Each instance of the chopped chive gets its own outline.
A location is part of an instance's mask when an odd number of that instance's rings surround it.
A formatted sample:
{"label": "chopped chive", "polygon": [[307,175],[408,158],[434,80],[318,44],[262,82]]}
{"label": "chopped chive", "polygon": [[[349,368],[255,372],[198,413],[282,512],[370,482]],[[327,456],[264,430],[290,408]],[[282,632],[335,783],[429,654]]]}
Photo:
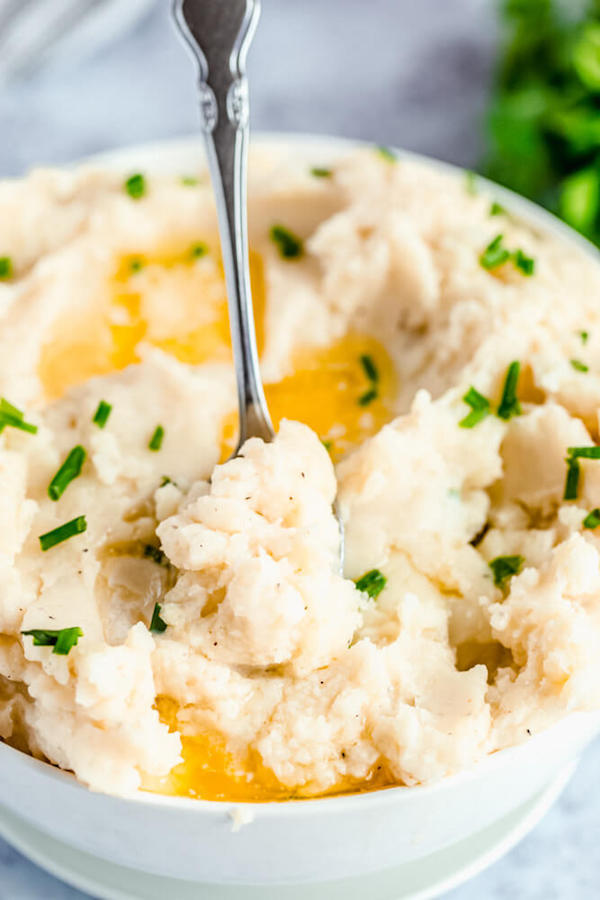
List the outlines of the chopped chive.
{"label": "chopped chive", "polygon": [[398,158],[395,152],[390,148],[384,145],[378,145],[376,148],[377,153],[385,160],[390,163],[396,163]]}
{"label": "chopped chive", "polygon": [[143,554],[145,558],[151,559],[159,565],[164,565],[166,560],[165,554],[158,548],[150,544],[145,544]]}
{"label": "chopped chive", "polygon": [[23,411],[22,411],[13,405],[3,397],[0,400],[0,414],[6,413],[15,417],[22,419],[24,415]]}
{"label": "chopped chive", "polygon": [[360,396],[357,401],[360,406],[367,406],[377,398],[378,392],[376,388],[371,388]]}
{"label": "chopped chive", "polygon": [[576,457],[569,457],[567,460],[567,472],[564,491],[563,495],[563,499],[568,501],[577,499],[580,471],[580,466]]}
{"label": "chopped chive", "polygon": [[53,646],[53,654],[63,655],[67,655],[70,651],[78,642],[79,638],[83,636],[83,630],[79,627],[71,627],[58,630],[44,629],[33,629],[21,631],[21,635],[32,636],[34,646]]}
{"label": "chopped chive", "polygon": [[153,612],[149,629],[152,632],[159,633],[163,633],[167,627],[167,623],[160,617],[161,607],[160,603],[156,603]]}
{"label": "chopped chive", "polygon": [[479,260],[482,267],[488,270],[493,270],[504,264],[510,260],[517,269],[525,276],[530,276],[534,274],[535,268],[535,260],[531,257],[527,256],[522,249],[518,249],[511,253],[507,248],[503,246],[503,234],[498,234],[488,245],[480,256]]}
{"label": "chopped chive", "polygon": [[478,196],[478,179],[477,175],[474,171],[470,170],[466,170],[464,174],[465,185],[465,189],[467,193],[473,196]]}
{"label": "chopped chive", "polygon": [[571,459],[579,458],[599,460],[600,458],[600,446],[590,445],[591,446],[569,447],[567,451],[568,455]]}
{"label": "chopped chive", "polygon": [[600,508],[595,508],[587,514],[582,523],[585,529],[593,529],[597,528],[600,524]]}
{"label": "chopped chive", "polygon": [[512,260],[516,268],[525,276],[532,276],[535,271],[535,260],[531,257],[527,256],[521,249],[517,249],[512,256]]}
{"label": "chopped chive", "polygon": [[472,428],[490,414],[490,401],[475,389],[472,385],[462,398],[464,403],[471,407],[471,412],[458,422],[459,427],[468,428]]}
{"label": "chopped chive", "polygon": [[146,180],[143,174],[139,173],[135,173],[127,179],[124,186],[127,193],[132,199],[139,199],[145,195],[147,189]]}
{"label": "chopped chive", "polygon": [[0,280],[7,280],[11,278],[13,274],[13,267],[11,258],[7,256],[2,256],[4,257],[0,257]]}
{"label": "chopped chive", "polygon": [[585,373],[589,371],[589,367],[584,363],[577,359],[570,359],[570,363],[572,367],[576,371]]}
{"label": "chopped chive", "polygon": [[21,418],[16,417],[6,413],[0,413],[0,432],[7,426],[15,428],[32,434],[36,434],[38,430],[37,426],[26,422]]}
{"label": "chopped chive", "polygon": [[86,457],[86,452],[82,445],[76,445],[70,452],[64,462],[54,476],[51,481],[48,488],[48,495],[53,501],[58,501],[61,496],[70,482],[80,475],[82,467]]}
{"label": "chopped chive", "polygon": [[138,258],[134,258],[130,260],[129,267],[131,272],[134,273],[139,272],[143,268],[144,264],[142,260]]}
{"label": "chopped chive", "polygon": [[0,398],[0,433],[7,427],[13,427],[24,431],[33,434],[37,433],[38,427],[32,424],[24,421],[24,413],[4,398]]}
{"label": "chopped chive", "polygon": [[314,177],[321,178],[328,178],[332,176],[333,170],[329,168],[321,167],[311,167],[310,172]]}
{"label": "chopped chive", "polygon": [[356,588],[360,591],[368,594],[371,599],[376,599],[387,584],[387,579],[379,569],[372,569],[355,581]]}
{"label": "chopped chive", "polygon": [[520,364],[517,360],[509,365],[505,379],[501,400],[497,412],[497,416],[502,419],[507,420],[514,416],[521,415],[521,408],[517,396],[517,388],[520,371]]}
{"label": "chopped chive", "polygon": [[581,340],[584,345],[586,344],[589,338],[589,332],[585,331],[579,331],[578,333]]}
{"label": "chopped chive", "polygon": [[327,452],[331,452],[331,451],[333,447],[333,442],[332,440],[322,439],[321,442],[324,447],[327,451]]}
{"label": "chopped chive", "polygon": [[510,258],[510,252],[502,246],[503,238],[503,234],[498,234],[488,245],[480,256],[479,259],[480,264],[484,269],[489,270],[497,268],[507,262]]}
{"label": "chopped chive", "polygon": [[517,555],[511,555],[507,556],[499,556],[489,562],[489,566],[493,574],[494,585],[502,589],[507,579],[520,572],[524,562],[524,557]]}
{"label": "chopped chive", "polygon": [[360,355],[360,361],[364,371],[368,379],[373,382],[378,382],[379,378],[379,373],[373,358],[367,354]]}
{"label": "chopped chive", "polygon": [[303,243],[301,239],[283,225],[278,224],[271,226],[270,233],[271,239],[276,245],[282,258],[287,259],[295,259],[301,257],[303,253]]}
{"label": "chopped chive", "polygon": [[163,487],[169,484],[174,484],[174,483],[171,478],[167,476],[163,476],[161,482],[160,487]]}
{"label": "chopped chive", "polygon": [[491,216],[504,215],[506,212],[505,208],[499,203],[497,201],[493,201],[490,206],[489,215]]}
{"label": "chopped chive", "polygon": [[490,411],[489,409],[476,409],[478,410],[473,410],[459,421],[459,427],[466,428],[473,428],[487,417]]}
{"label": "chopped chive", "polygon": [[199,180],[196,176],[188,175],[183,175],[180,180],[181,184],[185,186],[195,186],[199,184]]}
{"label": "chopped chive", "polygon": [[104,428],[112,410],[112,405],[103,400],[100,400],[99,404],[92,420],[99,428]]}
{"label": "chopped chive", "polygon": [[567,466],[567,472],[563,497],[564,500],[573,500],[577,499],[580,473],[580,468],[579,459],[600,460],[600,446],[591,446],[575,447],[568,447],[566,460]]}
{"label": "chopped chive", "polygon": [[158,425],[155,430],[149,442],[148,446],[150,450],[155,451],[160,451],[164,436],[164,429],[162,425]]}
{"label": "chopped chive", "polygon": [[190,253],[190,258],[195,259],[200,258],[204,256],[208,253],[208,247],[205,243],[199,242],[191,246]]}
{"label": "chopped chive", "polygon": [[79,516],[38,537],[42,551],[46,551],[68,539],[74,536],[85,532],[87,528],[87,524],[85,516]]}

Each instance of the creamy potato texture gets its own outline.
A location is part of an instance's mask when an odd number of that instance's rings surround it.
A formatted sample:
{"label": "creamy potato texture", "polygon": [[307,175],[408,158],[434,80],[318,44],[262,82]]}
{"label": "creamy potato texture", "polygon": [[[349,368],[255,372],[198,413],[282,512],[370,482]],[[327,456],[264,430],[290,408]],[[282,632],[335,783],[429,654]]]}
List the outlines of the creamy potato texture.
{"label": "creamy potato texture", "polygon": [[[470,766],[487,754],[527,739],[571,711],[600,707],[600,450],[597,446],[600,399],[600,268],[573,244],[537,233],[456,177],[367,149],[347,155],[326,168],[282,147],[261,148],[251,158],[250,203],[251,267],[261,365],[278,434],[273,444],[249,440],[239,458],[226,462],[236,435],[235,394],[224,287],[210,187],[204,173],[146,174],[141,197],[127,191],[127,174],[86,167],[72,172],[42,171],[0,186],[0,736],[9,743],[69,770],[93,789],[129,795],[141,789],[212,799],[251,800],[284,799],[431,781]],[[339,533],[332,506],[337,495],[345,530],[344,572],[339,571]]]}

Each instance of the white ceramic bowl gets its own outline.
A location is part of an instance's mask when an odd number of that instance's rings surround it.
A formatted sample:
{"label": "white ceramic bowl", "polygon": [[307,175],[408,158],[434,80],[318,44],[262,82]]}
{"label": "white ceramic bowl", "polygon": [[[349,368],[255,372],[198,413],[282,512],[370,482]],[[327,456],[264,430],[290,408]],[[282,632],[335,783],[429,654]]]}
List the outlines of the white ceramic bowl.
{"label": "white ceramic bowl", "polygon": [[[475,833],[494,822],[545,788],[600,730],[600,713],[574,713],[557,725],[522,745],[491,755],[470,770],[430,786],[396,787],[372,793],[284,803],[236,804],[141,794],[132,800],[92,792],[78,783],[73,776],[0,743],[0,795],[4,804],[20,816],[63,842],[106,860],[151,873],[205,882],[263,884],[327,880],[362,874],[418,859]],[[187,140],[129,149],[95,159],[112,168],[179,173],[194,170],[202,156],[198,141]],[[509,192],[490,185],[489,190],[506,206],[540,230],[550,231],[579,244],[598,259],[598,251],[545,211]],[[272,136],[261,140],[285,142],[294,158],[299,155],[311,164],[325,164],[356,146],[356,142],[310,136]],[[252,819],[237,832],[232,829],[235,814]],[[462,178],[461,171],[434,161],[422,161],[450,170]]]}

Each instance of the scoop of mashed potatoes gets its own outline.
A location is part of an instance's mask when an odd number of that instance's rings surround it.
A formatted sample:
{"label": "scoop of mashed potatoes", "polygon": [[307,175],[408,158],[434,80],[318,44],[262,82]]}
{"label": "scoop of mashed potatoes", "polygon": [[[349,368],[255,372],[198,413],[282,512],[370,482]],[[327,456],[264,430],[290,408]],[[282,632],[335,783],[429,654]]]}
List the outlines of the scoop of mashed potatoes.
{"label": "scoop of mashed potatoes", "polygon": [[[133,192],[125,174],[90,167],[68,172],[43,171],[0,185],[0,734],[6,742],[68,770],[93,789],[128,795],[184,767],[202,735],[219,744],[222,763],[279,797],[429,782],[472,765],[488,753],[525,740],[572,711],[600,708],[600,267],[574,244],[538,232],[453,175],[363,149],[315,171],[285,147],[256,150],[250,170],[251,237],[263,373],[273,396],[295,397],[271,444],[251,438],[236,458],[226,461],[235,405],[214,210],[205,176],[145,174]],[[336,371],[345,352],[363,383],[341,374],[327,404],[317,392],[319,365],[334,346]],[[355,348],[362,339],[381,347],[387,363]],[[298,381],[299,360],[312,356],[314,367]],[[343,570],[334,502],[344,525]]]}

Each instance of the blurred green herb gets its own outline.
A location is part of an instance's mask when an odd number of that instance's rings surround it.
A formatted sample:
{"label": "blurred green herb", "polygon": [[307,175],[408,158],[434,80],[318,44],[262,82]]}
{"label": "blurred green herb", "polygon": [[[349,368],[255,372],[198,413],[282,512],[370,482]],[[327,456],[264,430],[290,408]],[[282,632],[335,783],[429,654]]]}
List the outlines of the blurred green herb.
{"label": "blurred green herb", "polygon": [[493,179],[545,205],[590,239],[600,245],[600,0],[581,0],[577,3],[554,0],[502,0],[502,16],[504,31],[500,62],[497,70],[495,91],[488,119],[489,145],[484,170]]}

